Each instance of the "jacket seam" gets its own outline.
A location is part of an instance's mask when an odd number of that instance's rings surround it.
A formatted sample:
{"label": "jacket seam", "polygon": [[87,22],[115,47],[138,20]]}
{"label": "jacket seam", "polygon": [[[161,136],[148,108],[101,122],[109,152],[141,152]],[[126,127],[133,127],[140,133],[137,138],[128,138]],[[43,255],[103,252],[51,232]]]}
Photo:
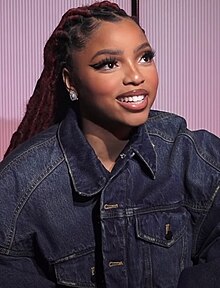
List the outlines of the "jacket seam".
{"label": "jacket seam", "polygon": [[166,142],[170,143],[174,143],[175,138],[168,137],[161,133],[157,132],[158,133],[154,132],[148,132],[150,136],[155,136],[160,138]]}
{"label": "jacket seam", "polygon": [[193,144],[194,147],[196,152],[197,152],[197,154],[201,159],[212,167],[219,172],[220,172],[220,167],[217,166],[217,163],[210,159],[208,159],[206,158],[204,153],[201,152],[199,148],[196,144],[194,140],[189,134],[183,132],[181,133],[176,137],[178,137],[182,135],[190,139]]}
{"label": "jacket seam", "polygon": [[198,226],[198,228],[197,233],[195,237],[195,241],[193,246],[193,250],[191,250],[195,252],[191,254],[193,254],[194,258],[195,257],[197,253],[197,245],[199,236],[203,223],[204,223],[207,216],[208,215],[211,208],[213,204],[216,197],[220,190],[220,185],[218,185],[216,189],[215,189],[213,194],[212,195],[210,202],[209,200],[210,204],[206,211],[204,210],[203,210],[205,213],[202,218]]}
{"label": "jacket seam", "polygon": [[9,249],[6,247],[2,247],[4,246],[0,247],[0,254],[3,255],[8,255],[16,257],[26,257],[33,258],[34,256],[34,255],[33,251],[25,250],[18,251]]}
{"label": "jacket seam", "polygon": [[14,211],[11,223],[9,232],[7,238],[9,239],[6,243],[6,254],[9,254],[14,240],[17,222],[19,215],[24,207],[28,200],[42,181],[58,167],[64,160],[63,156],[59,158],[52,165],[46,168],[41,175],[40,175],[34,180],[32,182],[31,186],[27,188],[27,192],[23,195]]}
{"label": "jacket seam", "polygon": [[76,184],[72,171],[70,167],[69,161],[67,157],[66,153],[61,140],[60,133],[61,127],[63,122],[61,122],[58,127],[57,137],[59,145],[60,145],[60,149],[63,154],[64,160],[66,163],[69,174],[74,187],[75,191],[78,191],[76,185]]}
{"label": "jacket seam", "polygon": [[207,164],[213,168],[218,172],[220,172],[220,167],[218,167],[217,163],[212,160],[207,158],[204,153],[202,153],[198,146],[196,144],[194,140],[189,134],[182,132],[177,135],[176,138],[166,137],[164,134],[160,133],[155,133],[149,132],[149,135],[155,136],[160,138],[168,143],[173,143],[176,141],[173,141],[179,137],[184,136],[182,137],[188,138],[193,145],[195,151],[200,158],[202,160],[207,163]]}
{"label": "jacket seam", "polygon": [[0,176],[4,175],[5,171],[13,165],[15,165],[16,166],[23,157],[24,156],[29,153],[36,149],[37,148],[46,146],[47,144],[54,141],[55,138],[56,140],[56,135],[54,135],[54,136],[50,138],[45,141],[41,142],[38,144],[32,146],[27,150],[26,150],[22,153],[20,154],[7,164],[2,170],[1,172],[0,170]]}

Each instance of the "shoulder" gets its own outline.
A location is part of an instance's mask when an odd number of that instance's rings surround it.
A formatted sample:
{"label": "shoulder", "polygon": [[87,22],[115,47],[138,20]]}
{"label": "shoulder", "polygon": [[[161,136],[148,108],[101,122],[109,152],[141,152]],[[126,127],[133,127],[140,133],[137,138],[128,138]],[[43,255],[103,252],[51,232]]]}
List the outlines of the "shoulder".
{"label": "shoulder", "polygon": [[151,138],[156,138],[164,143],[169,143],[179,147],[184,152],[188,151],[189,153],[193,151],[204,161],[213,166],[220,171],[220,139],[215,135],[205,130],[200,130],[192,131],[188,129],[186,120],[182,117],[178,115],[171,113],[160,111],[152,110],[149,118],[146,124],[146,128]]}
{"label": "shoulder", "polygon": [[[42,203],[42,198],[39,196],[44,192],[44,197],[48,197],[47,194],[51,191],[42,190],[42,183],[45,188],[45,183],[48,182],[51,177],[55,178],[54,173],[58,175],[60,174],[56,173],[57,169],[63,170],[61,166],[64,161],[64,157],[59,147],[59,144],[57,138],[57,132],[58,126],[54,126],[35,136],[19,146],[4,159],[0,165],[0,190],[1,194],[0,209],[0,252],[4,253],[8,253],[13,237],[15,237],[15,231],[22,231],[22,221],[27,221],[22,219],[27,211],[31,213],[31,206],[33,210],[42,206],[38,203]],[[55,182],[58,183],[59,179]]]}
{"label": "shoulder", "polygon": [[149,117],[149,118],[146,124],[149,134],[157,136],[162,138],[165,140],[170,141],[174,141],[174,140],[178,134],[184,131],[186,131],[187,127],[187,125],[186,120],[182,117],[178,115],[171,113],[162,111],[152,110],[151,111]]}
{"label": "shoulder", "polygon": [[57,135],[58,125],[55,125],[38,134],[20,145],[7,156],[0,164],[0,179],[4,178],[9,173],[13,171],[14,174],[23,172],[23,179],[27,173],[27,176],[31,174],[31,172],[36,173],[36,170],[41,169],[47,166],[52,162],[56,162],[58,158],[63,158],[63,156],[59,149],[59,145],[57,139]]}

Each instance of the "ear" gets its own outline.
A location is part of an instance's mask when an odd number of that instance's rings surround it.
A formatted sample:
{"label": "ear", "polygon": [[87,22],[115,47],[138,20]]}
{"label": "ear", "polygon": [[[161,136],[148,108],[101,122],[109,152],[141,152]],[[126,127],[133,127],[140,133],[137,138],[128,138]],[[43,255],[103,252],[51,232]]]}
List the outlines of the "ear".
{"label": "ear", "polygon": [[75,90],[74,86],[71,79],[69,70],[67,68],[63,68],[62,72],[62,76],[64,84],[65,84],[66,88],[68,91]]}

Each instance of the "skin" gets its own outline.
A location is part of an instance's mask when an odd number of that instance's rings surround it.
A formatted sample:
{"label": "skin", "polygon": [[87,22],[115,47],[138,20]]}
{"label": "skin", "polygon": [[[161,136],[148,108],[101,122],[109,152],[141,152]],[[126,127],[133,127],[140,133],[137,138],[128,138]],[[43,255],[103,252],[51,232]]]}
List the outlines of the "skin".
{"label": "skin", "polygon": [[[144,57],[145,53],[152,50],[145,35],[137,24],[133,21],[129,19],[124,19],[120,21],[112,23],[103,21],[97,30],[92,35],[86,44],[85,48],[81,51],[73,53],[74,71],[69,71],[65,68],[63,71],[63,79],[68,90],[72,90],[77,91],[79,100],[82,129],[84,134],[88,141],[95,151],[98,157],[107,170],[111,171],[116,161],[118,156],[128,141],[130,135],[134,128],[144,123],[148,118],[150,109],[156,97],[158,82],[158,76],[154,61]],[[146,91],[147,96],[141,105],[133,103],[126,105],[119,102],[119,95],[126,93],[134,93],[137,91]],[[109,57],[116,59],[114,63],[106,64],[103,68],[96,70],[93,66]],[[102,51],[107,49],[112,51]]]}

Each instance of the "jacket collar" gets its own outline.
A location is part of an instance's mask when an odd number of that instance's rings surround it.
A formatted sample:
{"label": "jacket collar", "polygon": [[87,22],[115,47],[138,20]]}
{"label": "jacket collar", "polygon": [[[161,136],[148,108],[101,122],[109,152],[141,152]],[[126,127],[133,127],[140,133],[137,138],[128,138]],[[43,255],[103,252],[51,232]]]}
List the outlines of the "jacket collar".
{"label": "jacket collar", "polygon": [[[97,194],[104,188],[111,174],[103,166],[90,145],[87,141],[79,127],[76,114],[73,109],[70,109],[66,117],[59,126],[58,131],[58,140],[70,173],[75,191],[84,196],[91,196]],[[151,142],[145,125],[141,125],[131,138],[128,145],[124,148],[123,154],[132,157],[137,156],[138,161],[142,162],[144,170],[154,178],[155,178],[156,168],[156,154],[154,150],[153,145]],[[112,173],[114,173],[113,169]]]}
{"label": "jacket collar", "polygon": [[147,128],[147,124],[146,124],[139,126],[136,132],[132,137],[129,143],[129,149],[134,152],[132,153],[138,157],[139,161],[141,161],[143,165],[143,167],[146,173],[151,175],[152,178],[155,179],[156,173],[156,153],[154,149],[154,145],[151,141]]}

